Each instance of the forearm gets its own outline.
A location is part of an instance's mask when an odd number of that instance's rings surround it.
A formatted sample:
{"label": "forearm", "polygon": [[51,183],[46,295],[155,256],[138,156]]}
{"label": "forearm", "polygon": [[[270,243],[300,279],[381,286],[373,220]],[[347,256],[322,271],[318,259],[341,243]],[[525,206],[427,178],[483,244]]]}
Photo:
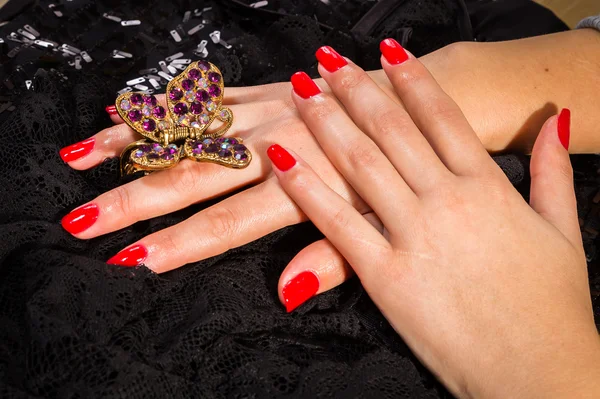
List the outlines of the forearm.
{"label": "forearm", "polygon": [[[562,108],[570,108],[573,113],[572,135],[570,149],[571,153],[587,153],[600,152],[600,67],[600,33],[589,28],[513,41],[489,43],[458,43],[421,58],[445,90],[459,105],[489,151],[515,150],[529,152],[543,123]],[[386,85],[385,76],[375,72],[373,76],[382,85]]]}

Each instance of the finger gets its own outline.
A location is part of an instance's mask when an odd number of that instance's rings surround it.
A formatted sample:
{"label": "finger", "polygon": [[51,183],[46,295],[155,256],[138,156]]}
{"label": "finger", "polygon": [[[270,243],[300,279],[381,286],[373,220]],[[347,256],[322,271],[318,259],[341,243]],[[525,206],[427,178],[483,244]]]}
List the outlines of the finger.
{"label": "finger", "polygon": [[[98,165],[107,158],[119,156],[124,148],[131,143],[143,137],[124,123],[121,123],[103,130],[90,138],[63,148],[60,152],[61,158],[73,168],[79,170],[86,170]],[[226,135],[230,136],[243,136],[245,132],[277,118],[285,118],[294,111],[283,100],[273,100],[268,102],[243,105],[236,105],[230,107],[234,115],[234,122]]]}
{"label": "finger", "polygon": [[287,95],[291,86],[289,82],[282,82],[255,86],[226,88],[223,104],[227,105],[242,104],[246,104],[254,102],[265,102],[287,98]]}
{"label": "finger", "polygon": [[577,249],[581,247],[581,235],[578,220],[576,199],[574,191],[573,172],[568,152],[568,146],[570,135],[570,113],[569,109],[563,109],[559,116],[550,118],[543,127],[535,143],[532,154],[530,166],[531,174],[531,180],[530,203],[533,209],[562,232]]}
{"label": "finger", "polygon": [[[313,296],[335,288],[354,275],[353,271],[341,254],[326,238],[313,243],[302,250],[292,259],[283,272],[279,280],[278,290],[280,301],[286,306],[286,310],[290,312]],[[365,219],[381,232],[384,226],[374,213],[364,215]],[[319,284],[306,284],[306,281],[315,281]]]}
{"label": "finger", "polygon": [[344,59],[330,47],[322,47],[316,53],[319,64],[320,74],[329,85],[336,96],[350,115],[356,126],[371,138],[399,172],[408,185],[417,193],[436,185],[442,179],[449,174],[447,169],[418,129],[406,111],[381,90],[379,86],[370,78],[368,74],[355,64]]}
{"label": "finger", "polygon": [[372,278],[378,271],[374,261],[385,264],[391,247],[389,243],[379,231],[374,227],[355,209],[323,182],[312,169],[297,156],[289,152],[278,145],[272,145],[268,151],[268,155],[274,165],[274,171],[285,191],[348,262],[361,280],[365,278]]}
{"label": "finger", "polygon": [[490,172],[501,173],[494,163],[458,106],[442,89],[424,65],[416,58],[404,50],[399,43],[392,39],[386,39],[381,44],[381,50],[383,54],[381,58],[382,66],[389,78],[412,119],[431,145],[439,157],[450,170],[458,175],[472,175]]}
{"label": "finger", "polygon": [[[390,196],[397,202],[401,204],[404,212],[410,213],[410,209],[416,206],[417,198],[415,194],[398,173],[398,172],[373,141],[360,130],[331,95],[322,93],[316,84],[302,71],[292,77],[293,92],[292,96],[300,114],[335,167],[370,206],[381,219],[386,226],[390,225],[391,233],[401,226],[394,222],[399,218],[398,211],[389,201]],[[382,196],[380,192],[386,192],[387,196]]]}
{"label": "finger", "polygon": [[122,251],[109,260],[108,263],[124,266],[134,266],[141,263],[157,273],[162,273],[192,262],[208,258],[248,243],[286,226],[298,223],[306,219],[302,212],[281,189],[276,180],[272,178],[235,196],[230,197],[174,226],[165,229],[148,236]]}

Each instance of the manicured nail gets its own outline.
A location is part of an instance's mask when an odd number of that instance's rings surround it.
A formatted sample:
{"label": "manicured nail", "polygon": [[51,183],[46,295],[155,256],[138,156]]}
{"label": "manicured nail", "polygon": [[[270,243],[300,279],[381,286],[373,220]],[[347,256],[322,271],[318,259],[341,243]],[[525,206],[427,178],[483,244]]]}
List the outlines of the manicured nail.
{"label": "manicured nail", "polygon": [[292,311],[312,297],[316,294],[319,288],[319,281],[317,277],[313,272],[306,271],[297,275],[284,286],[282,290],[282,295],[285,303],[286,309],[288,313]]}
{"label": "manicured nail", "polygon": [[77,143],[67,146],[60,150],[60,155],[63,161],[67,163],[74,161],[83,157],[89,154],[93,150],[95,143],[95,139],[92,137]]}
{"label": "manicured nail", "polygon": [[87,204],[72,211],[61,219],[62,227],[71,234],[77,234],[86,230],[94,224],[98,218],[100,212],[96,204]]}
{"label": "manicured nail", "polygon": [[127,248],[121,251],[107,261],[108,264],[122,266],[131,267],[139,265],[144,262],[148,254],[146,248],[142,245],[137,244]]}
{"label": "manicured nail", "polygon": [[302,98],[307,99],[321,93],[320,89],[312,79],[304,72],[296,72],[291,78],[291,82],[293,86],[295,92]]}
{"label": "manicured nail", "polygon": [[291,168],[296,164],[296,161],[292,155],[287,151],[279,145],[275,144],[268,148],[267,153],[268,156],[276,167],[281,171],[285,172]]}
{"label": "manicured nail", "polygon": [[105,109],[108,114],[112,116],[117,114],[117,110],[115,105],[110,105],[105,108]]}
{"label": "manicured nail", "polygon": [[407,53],[401,45],[394,39],[389,38],[384,40],[380,43],[380,50],[383,55],[388,62],[393,65],[397,65],[406,61],[410,58]]}
{"label": "manicured nail", "polygon": [[558,120],[558,128],[557,126],[559,140],[565,149],[568,150],[569,148],[570,136],[571,114],[570,109],[563,109],[560,114]]}
{"label": "manicured nail", "polygon": [[334,72],[347,65],[348,64],[346,60],[330,46],[323,46],[316,51],[316,57],[319,62],[326,70],[330,72]]}

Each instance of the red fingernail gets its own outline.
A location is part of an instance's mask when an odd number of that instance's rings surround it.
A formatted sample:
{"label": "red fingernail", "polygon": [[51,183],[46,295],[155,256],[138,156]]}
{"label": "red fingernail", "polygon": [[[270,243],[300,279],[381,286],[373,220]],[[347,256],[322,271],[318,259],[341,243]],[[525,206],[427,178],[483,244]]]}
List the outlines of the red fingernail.
{"label": "red fingernail", "polygon": [[380,43],[380,50],[383,55],[388,62],[393,65],[397,65],[406,61],[410,58],[407,53],[401,45],[394,39],[389,38],[384,40]]}
{"label": "red fingernail", "polygon": [[83,141],[67,146],[60,150],[60,155],[62,159],[66,163],[74,161],[83,157],[89,154],[93,150],[95,142],[95,139],[92,137]]}
{"label": "red fingernail", "polygon": [[122,266],[131,267],[139,265],[144,262],[148,254],[146,248],[142,245],[137,244],[124,249],[108,260],[107,263],[113,265],[117,265]]}
{"label": "red fingernail", "polygon": [[268,156],[276,167],[281,171],[286,171],[293,167],[296,163],[296,161],[292,155],[287,151],[279,145],[275,144],[268,148],[267,153]]}
{"label": "red fingernail", "polygon": [[304,72],[296,72],[291,78],[291,82],[293,86],[295,92],[302,98],[307,99],[320,93],[321,93],[320,89],[312,79]]}
{"label": "red fingernail", "polygon": [[110,105],[105,108],[105,109],[108,114],[112,116],[117,114],[117,110],[115,105]]}
{"label": "red fingernail", "polygon": [[292,311],[312,297],[316,294],[319,288],[319,281],[317,277],[313,272],[306,271],[297,275],[284,286],[282,290],[282,295],[285,303],[286,309],[288,313]]}
{"label": "red fingernail", "polygon": [[100,212],[96,204],[88,204],[72,211],[61,219],[62,227],[71,234],[77,234],[86,230],[94,224],[98,218]]}
{"label": "red fingernail", "polygon": [[330,46],[323,46],[316,51],[316,57],[319,62],[326,70],[330,72],[334,72],[347,65],[348,64],[346,60]]}
{"label": "red fingernail", "polygon": [[559,140],[565,149],[568,150],[569,148],[570,136],[571,114],[570,109],[563,109],[560,114],[558,120],[558,128],[557,126]]}

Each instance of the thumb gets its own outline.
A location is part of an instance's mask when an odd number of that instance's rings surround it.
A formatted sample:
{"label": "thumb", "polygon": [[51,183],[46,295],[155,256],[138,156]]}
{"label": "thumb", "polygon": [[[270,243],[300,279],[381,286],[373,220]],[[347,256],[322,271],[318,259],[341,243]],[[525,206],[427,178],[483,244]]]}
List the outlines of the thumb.
{"label": "thumb", "polygon": [[567,109],[563,109],[559,115],[551,118],[546,122],[537,138],[533,149],[530,166],[531,174],[531,183],[530,204],[534,210],[563,233],[568,240],[576,247],[581,247],[581,235],[578,221],[576,200],[574,191],[573,172],[568,151],[570,132],[571,112]]}

